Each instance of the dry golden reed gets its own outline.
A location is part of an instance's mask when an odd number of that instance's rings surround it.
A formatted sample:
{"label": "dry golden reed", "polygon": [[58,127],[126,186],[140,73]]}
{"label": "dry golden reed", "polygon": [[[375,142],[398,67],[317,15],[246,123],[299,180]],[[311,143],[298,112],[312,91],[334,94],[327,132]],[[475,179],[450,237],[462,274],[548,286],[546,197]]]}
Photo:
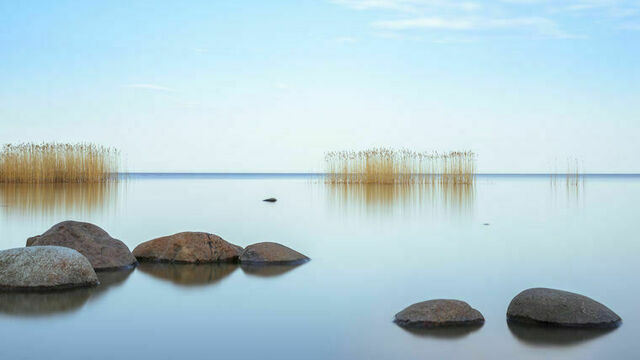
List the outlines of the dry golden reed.
{"label": "dry golden reed", "polygon": [[117,179],[119,160],[119,152],[115,149],[93,144],[72,144],[46,143],[40,144],[24,143],[15,145],[11,144],[4,145],[0,153],[0,183],[77,183],[104,182]]}
{"label": "dry golden reed", "polygon": [[371,150],[328,152],[325,157],[326,173],[325,182],[333,184],[471,184],[475,182],[476,174],[476,154],[470,151],[441,153],[435,152],[418,152],[407,150],[396,150],[384,148],[376,148]]}

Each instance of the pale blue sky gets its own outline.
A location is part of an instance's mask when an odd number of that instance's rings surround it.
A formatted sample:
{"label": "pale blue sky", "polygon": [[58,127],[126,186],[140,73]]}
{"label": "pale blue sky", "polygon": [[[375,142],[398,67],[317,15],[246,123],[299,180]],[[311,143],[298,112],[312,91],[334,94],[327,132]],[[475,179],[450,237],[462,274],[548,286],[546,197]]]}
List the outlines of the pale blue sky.
{"label": "pale blue sky", "polygon": [[482,172],[549,172],[556,158],[561,167],[567,157],[580,157],[589,172],[640,172],[640,1],[596,0],[545,1],[541,0],[463,1],[436,0],[195,1],[1,1],[0,6],[0,143],[32,141],[94,142],[121,148],[129,171],[217,171],[300,172],[321,170],[325,151],[379,146],[406,147],[417,150],[475,150],[479,155],[479,167]]}

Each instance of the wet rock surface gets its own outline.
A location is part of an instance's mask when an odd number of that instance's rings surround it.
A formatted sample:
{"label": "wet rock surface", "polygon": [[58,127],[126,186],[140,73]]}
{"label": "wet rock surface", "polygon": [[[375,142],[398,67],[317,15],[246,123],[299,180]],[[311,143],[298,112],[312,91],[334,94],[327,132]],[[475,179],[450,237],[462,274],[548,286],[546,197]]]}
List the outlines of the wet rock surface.
{"label": "wet rock surface", "polygon": [[202,232],[183,232],[172,235],[158,238],[143,243],[134,248],[133,255],[140,261],[171,262],[184,263],[202,263],[225,262],[237,262],[241,252],[242,248],[236,245],[232,244],[213,234]]}
{"label": "wet rock surface", "polygon": [[120,269],[135,266],[136,260],[127,246],[121,241],[113,238],[105,231],[99,227],[89,223],[73,221],[65,221],[55,225],[41,235],[32,237],[27,240],[27,246],[61,246],[75,249],[83,255],[89,260],[96,271]]}
{"label": "wet rock surface", "polygon": [[484,323],[484,318],[480,312],[470,306],[464,301],[444,299],[438,299],[421,302],[411,305],[395,315],[395,323],[403,327],[412,328],[429,328],[444,327],[467,326],[477,326]]}
{"label": "wet rock surface", "polygon": [[544,288],[533,288],[522,291],[511,302],[507,311],[507,317],[509,321],[532,324],[568,327],[593,328],[609,328],[618,326],[621,322],[621,318],[606,306],[588,297],[578,294],[560,290]]}
{"label": "wet rock surface", "polygon": [[308,257],[296,251],[278,243],[270,242],[263,242],[250,245],[246,247],[240,256],[240,262],[243,264],[248,264],[257,265],[261,264],[265,265],[269,264],[280,265],[292,265],[304,263],[310,260]]}
{"label": "wet rock surface", "polygon": [[32,246],[34,247],[18,248],[0,251],[0,290],[9,291],[40,291],[57,290],[98,285],[98,278],[88,259],[77,251],[69,248],[56,246]]}

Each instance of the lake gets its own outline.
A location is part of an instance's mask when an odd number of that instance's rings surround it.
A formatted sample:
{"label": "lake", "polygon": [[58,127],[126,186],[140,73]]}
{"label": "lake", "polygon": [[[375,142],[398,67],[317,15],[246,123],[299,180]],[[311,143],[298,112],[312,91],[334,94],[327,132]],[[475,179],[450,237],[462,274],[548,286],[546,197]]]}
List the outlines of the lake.
{"label": "lake", "polygon": [[[640,176],[625,175],[589,175],[576,185],[542,175],[480,175],[474,186],[362,186],[326,185],[317,175],[169,174],[132,174],[116,185],[54,186],[0,185],[0,249],[22,247],[28,237],[40,234],[58,222],[69,219],[94,223],[133,249],[139,242],[183,231],[207,231],[240,246],[266,241],[279,242],[308,256],[313,260],[300,266],[259,269],[228,265],[190,265],[144,264],[132,271],[98,273],[102,284],[95,288],[44,294],[0,294],[0,359],[29,359],[55,357],[71,359],[150,358],[160,359],[225,357],[271,359],[279,358],[316,359],[504,358],[539,359],[639,358],[640,308],[637,304],[640,245],[637,228],[640,205]],[[516,294],[530,287],[548,287],[581,293],[605,304],[621,316],[624,324],[613,331],[566,330],[508,326],[505,309]],[[482,312],[487,322],[481,328],[465,331],[408,332],[392,323],[394,314],[413,303],[438,298],[463,300]],[[261,202],[266,197],[277,197],[276,203]]]}

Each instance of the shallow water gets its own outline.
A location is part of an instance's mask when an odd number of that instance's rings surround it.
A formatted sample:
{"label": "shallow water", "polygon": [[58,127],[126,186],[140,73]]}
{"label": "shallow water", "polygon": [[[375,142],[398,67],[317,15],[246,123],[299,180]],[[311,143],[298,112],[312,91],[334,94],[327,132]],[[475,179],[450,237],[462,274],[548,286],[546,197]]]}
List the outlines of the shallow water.
{"label": "shallow water", "polygon": [[[442,358],[556,358],[560,359],[633,358],[640,356],[640,309],[637,305],[640,245],[636,230],[640,196],[640,176],[590,176],[579,186],[554,183],[546,176],[480,176],[475,187],[345,187],[324,185],[317,177],[298,175],[132,175],[127,181],[105,188],[60,188],[20,189],[0,185],[0,245],[2,249],[24,246],[27,237],[42,233],[58,221],[71,219],[95,223],[133,249],[137,244],[156,237],[187,230],[212,232],[242,247],[260,241],[277,241],[310,256],[313,261],[293,268],[256,269],[232,265],[195,265],[146,264],[130,272],[101,273],[101,287],[48,294],[0,294],[0,359],[63,357],[71,359],[152,358],[208,358],[230,356],[237,358],[371,359]],[[612,331],[594,331],[509,327],[504,316],[511,298],[523,289],[542,286],[578,292],[606,304],[623,318],[623,326]],[[435,298],[463,299],[482,312],[487,320],[482,328],[410,333],[392,323],[393,315],[412,303]],[[260,201],[271,195],[279,199],[275,204]]]}

